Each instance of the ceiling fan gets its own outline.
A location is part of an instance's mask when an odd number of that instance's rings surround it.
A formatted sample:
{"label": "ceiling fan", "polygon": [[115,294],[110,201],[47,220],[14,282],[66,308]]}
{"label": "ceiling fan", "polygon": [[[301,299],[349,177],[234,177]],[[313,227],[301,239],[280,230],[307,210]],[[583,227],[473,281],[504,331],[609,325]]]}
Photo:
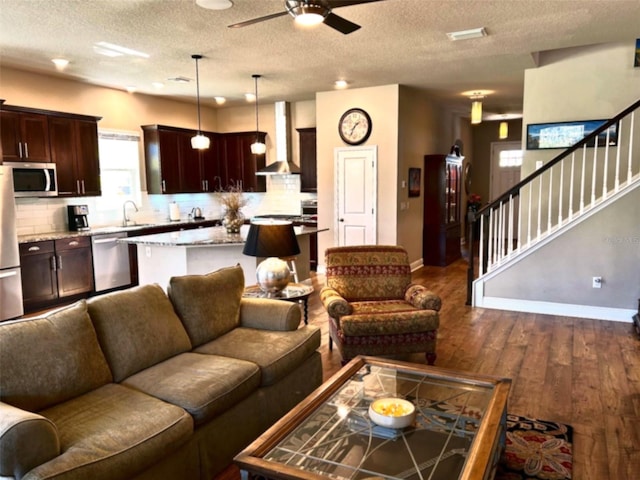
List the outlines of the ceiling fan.
{"label": "ceiling fan", "polygon": [[289,14],[299,23],[305,25],[310,25],[322,23],[344,34],[348,34],[360,28],[360,26],[333,13],[332,9],[366,3],[378,2],[383,0],[284,0],[285,11],[276,13],[234,24],[229,26],[229,28],[236,28],[243,27]]}

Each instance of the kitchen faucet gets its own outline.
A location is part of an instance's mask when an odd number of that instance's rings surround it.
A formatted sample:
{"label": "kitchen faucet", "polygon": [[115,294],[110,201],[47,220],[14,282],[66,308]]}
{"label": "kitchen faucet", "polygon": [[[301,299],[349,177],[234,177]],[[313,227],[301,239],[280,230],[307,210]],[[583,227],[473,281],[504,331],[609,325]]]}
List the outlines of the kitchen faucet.
{"label": "kitchen faucet", "polygon": [[127,203],[131,203],[135,209],[136,212],[138,212],[138,208],[134,201],[130,200],[126,200],[123,204],[123,225],[124,227],[128,226],[129,219],[127,216],[126,209]]}

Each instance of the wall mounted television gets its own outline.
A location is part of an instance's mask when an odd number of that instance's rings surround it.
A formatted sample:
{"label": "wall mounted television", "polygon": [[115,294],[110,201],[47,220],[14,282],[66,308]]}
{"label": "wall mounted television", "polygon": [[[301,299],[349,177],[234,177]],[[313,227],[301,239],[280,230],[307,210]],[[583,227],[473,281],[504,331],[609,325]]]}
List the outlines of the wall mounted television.
{"label": "wall mounted television", "polygon": [[[609,120],[589,120],[587,121],[579,121],[559,122],[527,125],[527,150],[548,149],[560,149],[569,148],[601,126]],[[617,123],[609,127],[609,146],[617,146],[617,135],[618,125]],[[607,129],[598,135],[598,146],[604,146],[607,141]],[[594,147],[595,142],[592,140],[586,145],[589,147]]]}

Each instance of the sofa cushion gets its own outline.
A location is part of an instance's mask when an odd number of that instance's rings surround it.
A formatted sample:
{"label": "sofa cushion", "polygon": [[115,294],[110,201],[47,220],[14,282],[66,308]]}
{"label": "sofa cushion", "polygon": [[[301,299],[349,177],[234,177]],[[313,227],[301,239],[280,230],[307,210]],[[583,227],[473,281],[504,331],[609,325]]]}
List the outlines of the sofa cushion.
{"label": "sofa cushion", "polygon": [[107,294],[92,298],[88,302],[88,310],[98,335],[98,339],[113,373],[114,380],[118,382],[139,371],[173,356],[191,349],[189,338],[164,291],[156,283]]}
{"label": "sofa cushion", "polygon": [[352,313],[340,318],[340,326],[345,336],[380,335],[385,335],[403,333],[422,332],[439,329],[439,316],[436,311],[418,309],[403,300],[388,300],[386,301],[356,302],[351,303]]}
{"label": "sofa cushion", "polygon": [[244,289],[244,276],[241,266],[237,266],[225,268],[203,275],[189,275],[171,278],[168,287],[168,295],[185,327],[192,343],[195,347],[212,340],[239,326],[240,303]]}
{"label": "sofa cushion", "polygon": [[28,411],[36,411],[80,395],[112,381],[112,376],[97,339],[96,334],[87,313],[87,303],[83,300],[71,306],[57,311],[45,317],[7,322],[0,322],[0,400]]}
{"label": "sofa cushion", "polygon": [[260,384],[260,371],[257,365],[246,361],[212,355],[205,355],[194,353],[184,353],[153,366],[126,379],[122,384],[136,389],[183,408],[193,416],[196,425],[202,424],[228,409],[252,393]]}
{"label": "sofa cushion", "polygon": [[64,474],[64,478],[75,479],[110,480],[116,478],[130,478],[171,453],[190,438],[193,433],[193,423],[191,418],[183,409],[119,384],[108,384],[84,395],[40,412],[45,417],[50,419],[57,426],[61,447],[61,455],[37,467],[25,476],[24,480],[54,478]]}
{"label": "sofa cushion", "polygon": [[261,371],[261,386],[274,384],[294,370],[308,358],[320,345],[321,336],[319,327],[307,325],[297,330],[284,332],[280,331],[270,331],[240,327],[194,350],[200,353],[213,354],[250,361],[258,365]]}

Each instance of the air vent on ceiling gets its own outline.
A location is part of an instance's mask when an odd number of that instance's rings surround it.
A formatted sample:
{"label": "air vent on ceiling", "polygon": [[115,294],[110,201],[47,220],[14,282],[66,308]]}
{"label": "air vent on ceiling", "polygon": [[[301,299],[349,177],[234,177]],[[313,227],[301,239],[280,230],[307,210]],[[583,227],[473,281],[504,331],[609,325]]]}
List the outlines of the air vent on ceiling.
{"label": "air vent on ceiling", "polygon": [[180,76],[176,77],[172,77],[167,79],[169,81],[175,82],[178,83],[188,83],[192,81],[192,79],[185,77]]}

